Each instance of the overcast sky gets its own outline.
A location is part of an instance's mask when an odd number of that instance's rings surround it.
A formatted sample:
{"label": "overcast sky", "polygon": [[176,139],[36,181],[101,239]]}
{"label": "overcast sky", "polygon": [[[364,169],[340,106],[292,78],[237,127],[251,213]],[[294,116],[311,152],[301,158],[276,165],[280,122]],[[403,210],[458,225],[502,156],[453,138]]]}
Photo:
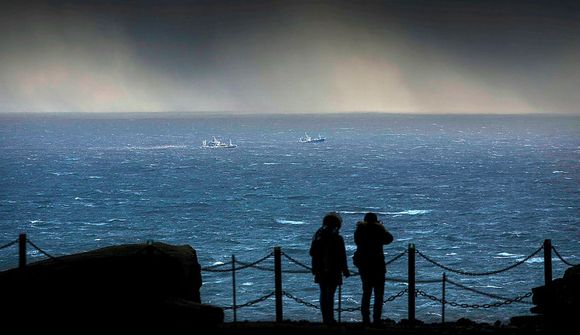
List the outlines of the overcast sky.
{"label": "overcast sky", "polygon": [[566,1],[425,1],[411,0],[389,1],[243,1],[239,0],[175,1],[94,1],[20,1],[0,4],[0,112],[116,112],[189,111],[227,112],[346,112],[451,113],[572,113],[580,116],[580,2]]}

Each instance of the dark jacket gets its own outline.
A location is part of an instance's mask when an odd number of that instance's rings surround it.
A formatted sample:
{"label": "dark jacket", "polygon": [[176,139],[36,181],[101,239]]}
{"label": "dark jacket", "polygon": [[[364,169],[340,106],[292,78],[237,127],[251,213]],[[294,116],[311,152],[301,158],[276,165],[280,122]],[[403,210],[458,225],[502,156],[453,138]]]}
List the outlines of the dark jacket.
{"label": "dark jacket", "polygon": [[333,229],[327,226],[322,226],[315,234],[311,243],[310,254],[312,258],[312,272],[315,276],[315,283],[325,283],[342,285],[342,274],[348,275],[348,271],[346,254],[344,240],[339,234],[337,229]]}
{"label": "dark jacket", "polygon": [[377,274],[382,274],[386,273],[386,266],[384,260],[383,245],[390,244],[393,240],[393,236],[386,230],[382,224],[377,222],[373,223],[369,223],[361,221],[357,223],[357,226],[354,234],[355,244],[358,246],[353,257],[353,262],[359,269],[360,273]]}

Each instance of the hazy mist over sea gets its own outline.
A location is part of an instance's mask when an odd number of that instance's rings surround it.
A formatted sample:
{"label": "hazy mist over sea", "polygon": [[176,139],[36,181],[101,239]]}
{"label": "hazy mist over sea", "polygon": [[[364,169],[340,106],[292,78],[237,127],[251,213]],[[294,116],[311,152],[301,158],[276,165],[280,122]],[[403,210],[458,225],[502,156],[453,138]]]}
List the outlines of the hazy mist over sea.
{"label": "hazy mist over sea", "polygon": [[489,113],[493,114],[554,113],[578,114],[580,78],[580,7],[574,1],[448,1],[397,0],[393,1],[239,1],[233,0],[93,1],[46,0],[42,1],[3,1],[0,7],[0,112],[141,112],[188,111],[250,113],[392,112],[397,113]]}

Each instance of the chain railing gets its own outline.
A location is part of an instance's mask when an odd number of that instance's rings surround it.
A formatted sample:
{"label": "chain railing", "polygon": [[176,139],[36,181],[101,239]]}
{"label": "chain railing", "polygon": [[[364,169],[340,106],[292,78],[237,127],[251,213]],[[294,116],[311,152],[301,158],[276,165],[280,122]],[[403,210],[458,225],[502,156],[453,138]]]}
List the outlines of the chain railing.
{"label": "chain railing", "polygon": [[[531,302],[523,300],[531,296],[531,292],[522,295],[514,298],[509,298],[475,289],[451,280],[443,276],[443,278],[431,279],[413,280],[413,284],[433,284],[442,283],[444,287],[446,282],[457,288],[498,300],[497,302],[481,304],[469,304],[450,301],[431,295],[420,289],[414,289],[415,293],[410,298],[418,296],[424,297],[438,302],[442,304],[442,309],[446,305],[454,307],[467,308],[485,308],[498,307],[514,303],[531,304]],[[390,264],[410,253],[418,254],[426,260],[435,265],[455,273],[470,276],[478,276],[498,274],[512,269],[524,263],[539,253],[544,247],[544,245],[520,261],[508,267],[493,271],[483,272],[470,272],[462,270],[453,269],[434,260],[417,250],[413,249],[405,250],[384,263]],[[284,257],[290,263],[296,265],[301,269],[295,270],[276,268],[269,268],[256,265],[271,256],[271,254],[253,263],[246,263],[239,261],[234,262],[242,266],[220,270],[223,271],[234,271],[250,267],[258,270],[274,272],[302,274],[311,273],[312,268],[303,262],[295,258],[284,252],[280,252],[280,257]],[[280,295],[304,306],[315,309],[319,309],[319,306],[285,290],[282,290]],[[385,298],[383,303],[391,302],[409,292],[409,288],[405,288],[396,294]],[[242,307],[250,306],[268,298],[263,297],[245,304],[239,305],[235,307],[229,305],[226,309],[238,309]],[[341,312],[349,312],[360,311],[360,306],[356,307],[342,308],[340,307],[334,309],[339,312],[339,320]],[[409,284],[410,279],[394,278],[388,277],[385,281],[398,283]],[[216,271],[215,265],[210,268],[205,268],[209,271]],[[360,275],[356,272],[352,271],[350,275]],[[216,266],[225,266],[230,263],[224,263]]]}
{"label": "chain railing", "polygon": [[39,247],[31,241],[28,239],[27,238],[27,243],[33,247],[35,249],[42,254],[46,256],[50,259],[55,260],[57,259],[57,257],[50,254],[44,250]]}
{"label": "chain railing", "polygon": [[389,265],[397,260],[403,256],[407,254],[408,250],[405,250],[390,260],[385,262],[385,265]]}
{"label": "chain railing", "polygon": [[401,297],[407,293],[408,293],[408,289],[406,288],[396,294],[389,297],[385,299],[384,300],[383,304],[394,301],[396,299]]}
{"label": "chain railing", "polygon": [[[214,272],[232,272],[232,296],[234,301],[232,305],[223,307],[226,310],[234,310],[234,323],[237,318],[236,311],[242,308],[251,306],[268,299],[273,295],[277,294],[274,292],[243,304],[236,304],[235,300],[236,293],[235,282],[236,272],[244,269],[251,268],[262,271],[298,274],[309,274],[313,271],[311,267],[284,252],[280,252],[280,257],[283,257],[289,261],[289,263],[296,265],[301,269],[296,270],[290,269],[280,269],[264,267],[257,265],[275,255],[275,252],[269,254],[254,262],[250,263],[243,262],[232,256],[232,261],[212,265],[207,267],[203,267],[201,271]],[[285,297],[298,303],[311,308],[319,309],[319,306],[298,297],[286,291],[282,291],[280,295]],[[384,303],[393,301],[407,292],[407,289],[405,289],[395,295],[384,299]],[[339,313],[344,312],[351,312],[360,310],[360,307],[352,308],[335,308]],[[405,250],[390,260],[385,263],[387,264],[392,263],[408,253]],[[389,279],[387,280],[403,283],[407,281],[403,279]],[[427,280],[426,283],[438,282],[440,280]],[[355,271],[352,275],[359,275]]]}
{"label": "chain railing", "polygon": [[486,309],[494,307],[500,307],[505,305],[509,305],[516,302],[528,303],[521,300],[531,296],[533,292],[529,292],[514,298],[501,298],[506,300],[493,303],[481,304],[475,304],[459,303],[447,300],[427,293],[421,290],[416,289],[416,296],[419,295],[431,300],[441,303],[443,305],[447,304],[454,307],[467,308],[477,309],[482,308]]}
{"label": "chain railing", "polygon": [[282,256],[283,256],[286,258],[291,262],[305,269],[306,270],[298,270],[291,273],[311,273],[312,269],[312,267],[308,266],[305,264],[293,258],[286,253],[282,252]]}
{"label": "chain railing", "polygon": [[[409,264],[408,279],[386,277],[386,281],[407,284],[408,287],[389,297],[383,298],[383,303],[391,302],[407,294],[409,298],[409,320],[414,322],[414,299],[419,296],[440,303],[442,307],[442,322],[445,322],[445,305],[459,308],[484,309],[500,307],[514,303],[527,304],[533,304],[525,299],[531,297],[531,292],[510,298],[469,287],[449,279],[444,272],[442,279],[433,279],[415,280],[415,253],[430,263],[453,273],[468,276],[488,276],[505,272],[523,264],[544,249],[544,272],[547,283],[551,282],[551,251],[565,264],[569,266],[576,266],[563,258],[556,248],[552,246],[550,240],[546,240],[543,245],[528,256],[509,266],[498,270],[482,272],[471,272],[452,268],[436,261],[416,249],[412,243],[407,249],[384,263],[390,264],[407,255]],[[282,320],[282,296],[309,308],[320,309],[319,306],[282,289],[281,273],[304,274],[311,273],[312,267],[283,252],[277,246],[274,251],[255,261],[250,263],[238,261],[233,254],[231,261],[200,268],[203,271],[221,273],[232,272],[232,288],[233,304],[221,308],[234,311],[234,323],[236,319],[236,311],[242,308],[254,306],[274,296],[276,300],[276,320]],[[236,272],[250,268],[262,271],[274,272],[276,280],[275,291],[241,304],[236,303],[236,284],[235,280]],[[445,296],[447,283],[458,289],[495,299],[495,302],[480,304],[470,304],[447,300]],[[0,246],[0,250],[19,244],[19,267],[26,267],[26,245],[30,245],[37,251],[52,260],[59,259],[41,248],[21,234],[18,239],[11,241]],[[442,283],[442,297],[438,297],[416,288],[414,284],[435,284]],[[281,260],[282,256],[301,269],[282,269]],[[339,301],[339,307],[335,309],[339,314],[339,321],[341,312],[349,312],[360,311],[360,306],[346,308],[342,308]],[[272,257],[274,257],[274,268],[258,265]],[[355,272],[350,273],[354,276],[359,274]],[[339,300],[341,295],[339,288]],[[415,293],[409,295],[409,291]],[[151,246],[149,240],[147,245]]]}
{"label": "chain railing", "polygon": [[[237,260],[224,263],[216,264],[211,266],[205,267],[201,269],[202,271],[213,272],[229,272],[242,270],[250,267],[262,270],[271,270],[269,269],[259,267],[256,265],[268,259],[273,256],[273,253],[269,253],[269,254],[251,263],[244,263]],[[223,267],[229,265],[231,266],[233,263],[241,265],[239,267],[226,269],[218,269],[218,267]]]}
{"label": "chain railing", "polygon": [[447,278],[446,277],[446,282],[464,290],[465,290],[485,296],[496,299],[501,300],[507,302],[504,304],[510,304],[513,302],[517,302],[519,303],[532,305],[533,303],[529,301],[522,301],[522,299],[531,296],[532,293],[530,292],[522,296],[523,298],[519,299],[515,298],[508,298],[498,295],[481,291],[482,290],[475,289],[453,281]]}
{"label": "chain railing", "polygon": [[[404,251],[397,255],[391,259],[387,261],[385,261],[385,265],[389,265],[408,253],[408,250],[404,250]],[[404,279],[386,279],[387,281],[402,282],[406,282],[406,280]],[[351,271],[351,276],[360,276],[360,273],[356,271]]]}
{"label": "chain railing", "polygon": [[552,246],[552,250],[561,261],[565,264],[571,267],[576,266],[579,264],[573,264],[565,260],[560,254],[555,247]]}
{"label": "chain railing", "polygon": [[283,295],[293,300],[298,303],[308,307],[316,309],[320,309],[320,307],[319,306],[304,300],[293,295],[286,291],[283,291]]}
{"label": "chain railing", "polygon": [[523,264],[543,250],[543,245],[534,252],[525,258],[520,261],[513,264],[507,267],[498,270],[483,272],[469,272],[467,271],[454,269],[435,261],[429,257],[417,250],[416,251],[417,254],[429,262],[435,265],[448,271],[463,275],[472,276],[487,276],[501,273],[512,269],[518,266]]}
{"label": "chain railing", "polygon": [[10,247],[13,245],[17,244],[19,241],[17,238],[16,240],[9,242],[1,246],[0,245],[0,250]]}
{"label": "chain railing", "polygon": [[[441,303],[442,313],[441,311],[442,322],[445,322],[445,309],[446,305],[463,308],[484,308],[499,307],[511,304],[515,302],[518,303],[531,304],[531,302],[522,300],[531,296],[531,292],[526,293],[515,298],[508,298],[489,293],[460,284],[448,279],[445,272],[442,277],[442,297],[440,298],[429,294],[422,290],[413,288],[416,293],[408,298],[414,307],[414,301],[416,296],[420,296]],[[462,275],[469,276],[489,276],[505,272],[523,264],[530,259],[535,256],[543,250],[551,250],[551,240],[546,240],[542,246],[528,256],[517,262],[507,267],[493,271],[481,272],[471,272],[454,269],[435,261],[417,250],[413,251],[430,263],[451,272]],[[460,289],[492,298],[500,301],[492,303],[480,304],[475,304],[459,303],[446,300],[446,283],[451,284]],[[544,264],[545,268],[546,283],[551,282],[551,275],[552,271],[551,264],[551,253],[544,253],[545,260]]]}
{"label": "chain railing", "polygon": [[237,305],[221,307],[225,310],[238,309],[251,306],[259,303],[266,300],[276,294],[273,290],[272,292],[254,300],[249,301],[243,304]]}

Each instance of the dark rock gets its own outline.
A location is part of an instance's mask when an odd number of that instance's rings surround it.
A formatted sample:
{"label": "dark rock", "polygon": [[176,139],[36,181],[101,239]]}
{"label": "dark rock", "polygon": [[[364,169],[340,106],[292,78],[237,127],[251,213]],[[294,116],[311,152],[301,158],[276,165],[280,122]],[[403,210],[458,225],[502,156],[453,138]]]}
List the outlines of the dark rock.
{"label": "dark rock", "polygon": [[417,319],[416,319],[412,321],[408,319],[401,319],[399,323],[400,326],[405,327],[412,327],[422,325],[424,324],[424,322]]}
{"label": "dark rock", "polygon": [[195,328],[201,325],[214,326],[223,321],[223,309],[201,303],[200,292],[202,281],[200,268],[195,250],[189,246],[175,246],[161,243],[114,246],[30,264],[24,269],[16,269],[0,272],[0,294],[4,306],[12,306],[2,318],[14,322],[41,325],[43,329],[52,327],[59,328],[81,324],[93,327],[107,327],[139,329],[164,328]]}
{"label": "dark rock", "polygon": [[545,315],[551,317],[561,315],[567,315],[571,312],[577,313],[580,309],[580,264],[566,270],[563,278],[555,279],[550,285],[538,287],[532,289],[533,295],[532,302],[538,306],[532,307],[532,312]]}
{"label": "dark rock", "polygon": [[537,305],[531,309],[531,312],[543,315],[547,323],[551,327],[565,326],[569,324],[575,324],[580,313],[580,264],[567,269],[563,277],[553,280],[550,285],[538,287],[532,289],[533,295],[532,302]]}
{"label": "dark rock", "polygon": [[459,318],[455,323],[460,326],[466,327],[467,326],[471,326],[471,327],[479,325],[477,323],[467,318]]}
{"label": "dark rock", "polygon": [[544,317],[540,315],[527,315],[523,316],[517,316],[510,318],[510,325],[513,326],[520,328],[538,328],[544,324]]}

